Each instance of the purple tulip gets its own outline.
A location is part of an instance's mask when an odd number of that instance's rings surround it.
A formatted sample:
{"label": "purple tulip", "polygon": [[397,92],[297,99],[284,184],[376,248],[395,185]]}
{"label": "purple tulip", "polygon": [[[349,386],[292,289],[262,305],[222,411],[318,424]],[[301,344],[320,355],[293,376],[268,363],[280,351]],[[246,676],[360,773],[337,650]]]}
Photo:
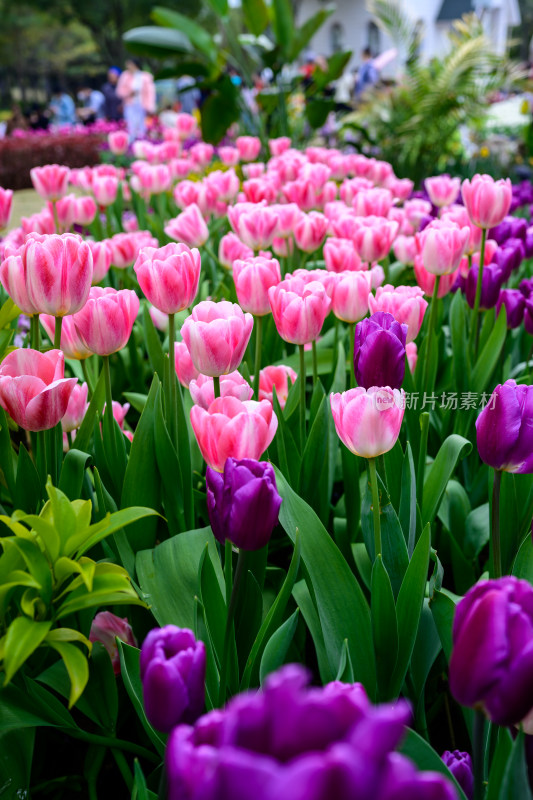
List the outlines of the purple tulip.
{"label": "purple tulip", "polygon": [[[482,277],[482,283],[480,309],[487,310],[494,307],[498,299],[501,287],[504,281],[504,275],[502,269],[497,265],[493,263],[484,266]],[[466,285],[465,292],[467,301],[470,307],[474,307],[478,274],[478,266],[474,265],[469,271],[466,281]]]}
{"label": "purple tulip", "polygon": [[519,285],[519,289],[526,299],[530,297],[533,293],[533,278],[526,278],[521,281]]}
{"label": "purple tulip", "polygon": [[528,334],[533,335],[533,297],[531,297],[526,299],[524,311],[524,325],[525,329]]}
{"label": "purple tulip", "polygon": [[500,245],[506,242],[510,239],[516,238],[525,241],[527,226],[527,221],[523,218],[508,216],[498,225],[488,231],[488,238],[494,240]]}
{"label": "purple tulip", "polygon": [[533,707],[533,587],[527,582],[511,576],[494,580],[482,581],[472,587],[456,607],[453,629],[453,648],[449,666],[450,690],[461,705],[483,708],[493,722],[500,725],[513,725],[519,723]]}
{"label": "purple tulip", "polygon": [[507,329],[513,329],[519,327],[524,319],[525,297],[518,289],[503,289],[500,293],[496,306],[496,314],[498,315],[502,306],[505,306],[507,317]]}
{"label": "purple tulip", "polygon": [[469,800],[473,800],[474,794],[474,780],[471,754],[457,750],[452,751],[445,751],[442,756],[443,761],[455,778]]}
{"label": "purple tulip", "polygon": [[529,227],[526,232],[525,243],[525,257],[529,259],[533,257],[533,227]]}
{"label": "purple tulip", "polygon": [[174,729],[167,743],[166,762],[170,800],[341,800],[456,800],[456,793],[452,785],[440,774],[418,772],[411,761],[393,750],[401,740],[411,716],[408,704],[400,699],[394,706],[371,706],[361,684],[350,685],[334,682],[322,688],[308,688],[308,673],[299,665],[288,665],[268,677],[261,691],[242,694],[232,699],[224,709],[211,712],[200,719],[194,727],[182,725]]}
{"label": "purple tulip", "polygon": [[206,656],[204,643],[196,640],[192,630],[179,628],[173,625],[151,630],[143,644],[140,656],[140,672],[143,688],[143,698],[147,718],[155,728],[166,733],[181,722],[194,723],[204,708]]}
{"label": "purple tulip", "polygon": [[212,529],[215,536],[222,544],[228,539],[236,546],[245,550],[258,550],[267,544],[278,521],[278,514],[282,499],[277,491],[275,475],[272,464],[251,459],[237,460],[229,457],[225,463],[224,472],[220,473],[208,467],[206,477],[208,511]]}
{"label": "purple tulip", "polygon": [[487,404],[476,419],[477,443],[479,454],[482,460],[494,469],[515,473],[529,474],[533,472],[533,429],[531,422],[533,415],[533,386],[519,385],[513,380],[509,380],[495,388]]}
{"label": "purple tulip", "polygon": [[355,329],[354,354],[354,370],[356,379],[359,386],[368,389],[374,386],[395,389],[400,389],[402,384],[405,372],[406,338],[408,329],[406,324],[400,324],[390,313],[382,312],[377,312],[370,317],[359,322]]}

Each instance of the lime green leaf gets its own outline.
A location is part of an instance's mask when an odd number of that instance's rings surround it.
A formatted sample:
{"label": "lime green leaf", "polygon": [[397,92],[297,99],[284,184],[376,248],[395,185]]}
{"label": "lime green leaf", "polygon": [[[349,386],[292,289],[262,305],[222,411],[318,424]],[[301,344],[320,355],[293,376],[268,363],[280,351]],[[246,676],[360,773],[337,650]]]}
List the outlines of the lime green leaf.
{"label": "lime green leaf", "polygon": [[81,558],[79,562],[62,556],[55,564],[54,571],[58,587],[66,579],[74,574],[80,574],[89,592],[92,590],[92,586],[96,564],[92,559],[85,558]]}
{"label": "lime green leaf", "polygon": [[71,682],[71,689],[69,699],[69,709],[73,706],[82,694],[89,678],[89,671],[87,658],[75,645],[62,641],[51,640],[49,643],[51,647],[57,651],[63,660]]}
{"label": "lime green leaf", "polygon": [[437,455],[426,476],[424,484],[422,511],[422,524],[432,523],[437,512],[448,482],[452,475],[459,460],[469,454],[472,448],[471,443],[463,437],[452,433],[442,444]]}
{"label": "lime green leaf", "polygon": [[252,34],[258,36],[263,33],[268,26],[269,22],[269,14],[267,6],[263,0],[242,0],[242,8],[245,24]]}
{"label": "lime green leaf", "polygon": [[5,680],[4,685],[7,685],[18,670],[43,641],[51,627],[52,621],[37,622],[26,617],[21,616],[12,621],[8,629],[5,640],[4,662]]}
{"label": "lime green leaf", "polygon": [[272,21],[272,26],[276,39],[278,45],[283,55],[288,58],[292,46],[294,34],[294,20],[292,8],[290,0],[273,0],[272,5],[273,16]]}

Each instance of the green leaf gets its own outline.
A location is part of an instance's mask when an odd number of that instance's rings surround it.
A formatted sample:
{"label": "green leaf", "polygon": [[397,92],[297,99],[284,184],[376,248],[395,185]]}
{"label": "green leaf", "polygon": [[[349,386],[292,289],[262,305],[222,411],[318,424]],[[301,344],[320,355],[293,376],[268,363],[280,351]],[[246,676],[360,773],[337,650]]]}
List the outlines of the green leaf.
{"label": "green leaf", "polygon": [[280,521],[290,538],[294,541],[297,529],[306,532],[302,539],[302,559],[306,567],[316,603],[330,665],[331,680],[336,676],[344,639],[348,639],[355,680],[362,682],[371,697],[375,697],[376,683],[375,665],[373,654],[370,610],[359,584],[339,550],[314,512],[289,486],[281,473],[276,471],[277,486],[283,500],[280,511]]}
{"label": "green leaf", "polygon": [[222,663],[224,637],[227,611],[225,598],[218,582],[214,566],[208,552],[208,544],[206,544],[200,566],[200,597],[204,610],[205,620],[208,632],[218,664]]}
{"label": "green leaf", "polygon": [[[317,610],[312,598],[307,584],[305,580],[300,580],[294,585],[293,592],[293,596],[298,606],[302,612],[303,617],[311,635],[315,647],[320,677],[323,683],[330,682],[332,672],[329,657],[325,647],[324,638]],[[344,648],[344,639],[342,650]]]}
{"label": "green leaf", "polygon": [[296,630],[298,622],[299,612],[297,608],[293,613],[278,629],[272,636],[267,643],[261,659],[260,670],[260,682],[263,686],[266,676],[277,669],[283,664]]}
{"label": "green leaf", "polygon": [[[328,18],[335,12],[335,5],[328,5],[315,13],[299,26],[299,28],[295,31],[290,52],[289,59],[291,62],[296,60],[300,54],[307,46],[313,37],[323,25]],[[254,0],[249,0],[249,2],[254,2]]]}
{"label": "green leaf", "polygon": [[0,717],[0,732],[38,726],[56,726],[66,728],[77,728],[76,723],[63,704],[57,697],[25,676],[25,690],[12,684],[0,690],[0,703],[2,710]]}
{"label": "green leaf", "polygon": [[156,515],[158,513],[150,508],[131,506],[107,515],[104,519],[88,528],[77,533],[69,539],[65,546],[65,551],[70,554],[75,553],[77,559],[95,545],[108,536],[124,527],[136,522],[143,518]]}
{"label": "green leaf", "polygon": [[258,36],[263,33],[268,26],[270,20],[267,6],[263,0],[242,0],[242,10],[245,24],[252,34]]}
{"label": "green leaf", "polygon": [[7,630],[5,642],[4,661],[4,668],[5,674],[4,687],[8,684],[19,669],[44,640],[52,624],[52,620],[38,622],[23,616],[19,616],[12,621]]}
{"label": "green leaf", "polygon": [[401,477],[401,491],[399,513],[399,519],[407,545],[409,558],[411,557],[415,546],[416,530],[416,476],[411,446],[407,441],[402,468]]}
{"label": "green leaf", "polygon": [[441,758],[429,744],[418,734],[413,730],[408,728],[403,742],[399,749],[403,754],[407,756],[418,766],[420,770],[437,772],[443,775],[454,785],[460,800],[467,800],[464,793],[452,774],[444,763]]}
{"label": "green leaf", "polygon": [[485,346],[482,351],[478,359],[472,372],[471,384],[478,393],[485,391],[494,370],[500,358],[500,353],[507,337],[507,322],[505,309],[502,307]]}
{"label": "green leaf", "polygon": [[329,497],[327,493],[329,484],[327,472],[328,460],[329,404],[328,400],[324,395],[308,436],[303,454],[300,475],[300,495],[315,511],[324,523],[329,515]]}
{"label": "green leaf", "polygon": [[[451,434],[442,444],[436,457],[425,478],[422,509],[422,524],[432,523],[437,512],[448,482],[452,475],[459,460],[470,453],[472,446],[468,440],[456,434]],[[475,381],[473,385],[477,387]]]}
{"label": "green leaf", "polygon": [[134,783],[132,793],[132,800],[157,800],[158,795],[147,788],[146,780],[139,762],[136,758],[134,764]]}
{"label": "green leaf", "polygon": [[35,738],[35,728],[20,728],[0,733],[0,795],[9,798],[26,798],[30,796],[29,792],[32,762]]}
{"label": "green leaf", "polygon": [[228,15],[229,6],[228,5],[228,0],[207,0],[208,4],[217,16],[224,17]]}
{"label": "green leaf", "polygon": [[133,53],[143,56],[159,58],[167,58],[172,54],[194,54],[194,48],[186,35],[178,30],[155,26],[142,26],[130,30],[123,34],[123,39],[128,50]]}
{"label": "green leaf", "polygon": [[76,434],[76,449],[83,452],[87,450],[92,436],[97,415],[101,414],[105,400],[105,383],[103,369],[96,384],[90,403],[81,425]]}
{"label": "green leaf", "polygon": [[498,800],[527,800],[531,800],[532,796],[529,784],[528,775],[528,770],[525,755],[525,739],[523,731],[520,731],[514,742],[507,764],[498,796]]}
{"label": "green leaf", "polygon": [[14,500],[14,506],[30,513],[36,511],[38,505],[42,494],[42,489],[40,479],[34,464],[23,444],[19,445]]}
{"label": "green leaf", "polygon": [[149,359],[153,370],[160,378],[165,375],[165,357],[159,335],[154,325],[149,313],[149,308],[146,304],[143,309],[143,326],[145,341]]}
{"label": "green leaf", "polygon": [[160,6],[156,6],[151,13],[152,19],[159,25],[166,27],[173,28],[185,35],[194,47],[198,50],[206,57],[208,61],[213,61],[216,59],[217,49],[215,43],[209,33],[192,19],[174,10]]}
{"label": "green leaf", "polygon": [[450,594],[443,591],[435,590],[429,602],[431,611],[433,616],[445,656],[449,663],[452,650],[452,631],[456,605]]}
{"label": "green leaf", "polygon": [[384,699],[388,697],[387,688],[397,660],[398,652],[398,630],[394,597],[390,580],[380,554],[374,562],[372,570],[371,595],[371,607],[373,636],[380,693],[380,698]]}
{"label": "green leaf", "polygon": [[90,465],[91,457],[88,453],[83,452],[78,449],[71,449],[66,453],[62,466],[58,488],[71,500],[78,499],[81,495],[82,486],[86,467]]}
{"label": "green leaf", "polygon": [[531,534],[528,533],[521,545],[515,558],[512,569],[512,574],[518,578],[526,580],[533,585],[533,544]]}
{"label": "green leaf", "polygon": [[202,106],[201,124],[203,140],[213,144],[218,144],[232,124],[240,118],[239,95],[239,88],[234,85],[228,76],[223,76],[216,81],[209,95]]}
{"label": "green leaf", "polygon": [[417,635],[411,659],[411,674],[413,685],[417,698],[420,698],[430,671],[442,648],[439,635],[430,610],[428,598],[424,598]]}
{"label": "green leaf", "polygon": [[10,493],[13,499],[15,494],[14,450],[12,449],[10,434],[6,414],[3,408],[0,408],[0,479],[4,478]]}
{"label": "green leaf", "polygon": [[158,734],[148,721],[144,709],[142,689],[142,684],[140,676],[140,668],[139,664],[140,650],[117,639],[121,665],[121,675],[124,685],[137,714],[146,732],[160,755],[163,755],[165,747],[164,739]]}
{"label": "green leaf", "polygon": [[325,123],[330,112],[335,110],[335,102],[333,99],[322,97],[315,97],[308,100],[305,107],[305,113],[307,120],[312,128],[315,129],[322,127]]}
{"label": "green leaf", "polygon": [[508,729],[501,727],[498,730],[498,736],[496,746],[490,768],[488,787],[486,800],[499,800],[499,795],[502,785],[505,772],[510,759],[513,746],[513,740]]}
{"label": "green leaf", "polygon": [[129,580],[129,576],[124,569],[116,565],[101,562],[97,564],[92,590],[88,592],[86,586],[81,577],[75,579],[68,587],[66,596],[57,611],[56,619],[61,619],[69,614],[85,609],[106,605],[119,604],[145,605],[143,601],[139,599]]}
{"label": "green leaf", "polygon": [[59,653],[66,667],[71,683],[71,688],[69,698],[69,709],[73,706],[82,694],[89,678],[89,671],[87,658],[76,645],[60,641],[48,640],[49,645]]}
{"label": "green leaf", "polygon": [[450,327],[453,357],[453,364],[455,381],[455,385],[459,393],[465,390],[471,386],[470,375],[469,350],[465,345],[467,341],[466,305],[462,292],[456,292],[450,307]]}
{"label": "green leaf", "polygon": [[272,0],[272,26],[276,41],[283,56],[288,59],[292,47],[294,34],[294,20],[292,8],[290,0]]}
{"label": "green leaf", "polygon": [[348,642],[345,638],[338,670],[335,681],[338,681],[351,684],[354,683],[353,672],[348,646]]}

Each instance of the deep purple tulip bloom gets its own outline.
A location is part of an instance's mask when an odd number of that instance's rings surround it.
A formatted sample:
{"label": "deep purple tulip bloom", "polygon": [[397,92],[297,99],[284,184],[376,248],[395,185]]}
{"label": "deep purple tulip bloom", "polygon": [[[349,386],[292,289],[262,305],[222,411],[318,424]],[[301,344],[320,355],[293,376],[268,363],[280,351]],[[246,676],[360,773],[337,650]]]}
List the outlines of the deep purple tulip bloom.
{"label": "deep purple tulip bloom", "polygon": [[192,630],[179,628],[173,625],[167,626],[150,631],[143,644],[140,656],[140,672],[143,688],[143,700],[147,718],[156,729],[168,733],[177,725],[183,722],[194,723],[204,709],[206,656],[204,643],[196,640]]}
{"label": "deep purple tulip bloom", "polygon": [[471,754],[457,750],[453,751],[445,751],[442,755],[442,759],[445,764],[453,775],[469,800],[473,800],[474,794],[474,780]]}
{"label": "deep purple tulip bloom", "polygon": [[359,322],[355,328],[354,357],[354,371],[358,385],[366,389],[373,387],[389,387],[393,389],[400,389],[402,384],[405,372],[405,364],[407,325],[399,323],[392,314],[385,312],[377,312],[370,317]]}
{"label": "deep purple tulip bloom", "polygon": [[282,500],[277,491],[275,475],[272,464],[251,459],[237,460],[229,457],[225,463],[224,472],[220,473],[208,467],[206,475],[207,503],[211,526],[216,539],[222,543],[229,539],[235,546],[245,550],[258,550],[267,544],[278,521],[279,510]]}
{"label": "deep purple tulip bloom", "polygon": [[521,281],[519,285],[519,289],[524,296],[528,299],[533,293],[533,278],[526,278]]}
{"label": "deep purple tulip bloom", "polygon": [[527,221],[523,218],[516,217],[509,215],[497,226],[489,230],[487,238],[495,240],[500,245],[504,244],[507,240],[515,238],[525,241],[527,226]]}
{"label": "deep purple tulip bloom", "polygon": [[525,297],[518,289],[502,289],[499,296],[496,306],[496,314],[498,315],[503,304],[506,308],[507,320],[507,329],[513,329],[519,327],[524,319]]}
{"label": "deep purple tulip bloom", "polygon": [[453,629],[453,648],[449,666],[450,688],[454,696],[462,705],[482,708],[494,723],[507,726],[519,723],[533,707],[533,587],[527,582],[510,576],[494,580],[482,581],[472,587],[456,607]]}
{"label": "deep purple tulip bloom", "polygon": [[528,334],[533,335],[533,297],[531,297],[526,299],[524,311],[524,325],[525,329]]}
{"label": "deep purple tulip bloom", "polygon": [[[485,266],[483,270],[480,309],[485,310],[492,308],[496,305],[502,285],[504,281],[504,276],[502,270],[498,265],[492,263]],[[467,301],[470,307],[474,307],[478,274],[478,266],[474,265],[469,271],[466,281],[466,285],[465,292]]]}
{"label": "deep purple tulip bloom", "polygon": [[477,443],[479,454],[482,460],[495,469],[514,473],[533,474],[533,427],[531,422],[533,418],[533,386],[519,385],[513,380],[509,380],[495,388],[487,404],[480,413],[476,421]]}
{"label": "deep purple tulip bloom", "polygon": [[533,257],[533,227],[529,227],[526,232],[525,243],[525,257],[529,259]]}
{"label": "deep purple tulip bloom", "polygon": [[260,692],[250,692],[234,697],[223,710],[213,711],[199,720],[194,727],[182,725],[173,730],[167,744],[166,762],[170,800],[321,800],[457,800],[454,788],[441,774],[418,772],[410,760],[393,750],[401,739],[411,716],[408,704],[401,700],[393,706],[371,706],[361,684],[332,683],[322,688],[309,688],[307,671],[299,665],[288,665],[269,676]]}

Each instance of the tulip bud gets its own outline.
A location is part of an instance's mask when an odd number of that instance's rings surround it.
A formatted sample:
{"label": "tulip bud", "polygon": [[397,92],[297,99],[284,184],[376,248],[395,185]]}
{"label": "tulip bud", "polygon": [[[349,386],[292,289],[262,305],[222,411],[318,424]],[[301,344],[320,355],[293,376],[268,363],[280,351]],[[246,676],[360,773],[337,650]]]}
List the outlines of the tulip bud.
{"label": "tulip bud", "polygon": [[519,385],[513,380],[509,380],[495,388],[488,402],[479,415],[476,421],[477,444],[480,457],[486,463],[495,469],[515,473],[533,474],[533,438],[531,424],[533,413],[533,386]]}
{"label": "tulip bud", "polygon": [[392,449],[399,435],[405,407],[405,393],[396,389],[374,386],[367,390],[360,386],[340,394],[330,394],[331,408],[336,430],[340,439],[351,452],[362,457],[372,458],[387,452]]}
{"label": "tulip bud", "polygon": [[473,800],[474,794],[474,780],[471,754],[457,750],[452,751],[445,751],[442,755],[442,760],[463,790],[468,800]]}
{"label": "tulip bud", "polygon": [[137,647],[137,642],[127,618],[121,618],[107,611],[97,613],[93,620],[90,631],[89,638],[91,642],[100,642],[108,652],[112,662],[115,675],[120,674],[120,658],[116,641],[117,638],[129,645]]}
{"label": "tulip bud", "polygon": [[365,388],[386,386],[396,389],[400,389],[405,373],[406,338],[408,328],[406,324],[402,324],[395,320],[391,313],[377,312],[370,317],[358,323],[355,329],[354,352],[354,369],[357,382],[360,386]]}

